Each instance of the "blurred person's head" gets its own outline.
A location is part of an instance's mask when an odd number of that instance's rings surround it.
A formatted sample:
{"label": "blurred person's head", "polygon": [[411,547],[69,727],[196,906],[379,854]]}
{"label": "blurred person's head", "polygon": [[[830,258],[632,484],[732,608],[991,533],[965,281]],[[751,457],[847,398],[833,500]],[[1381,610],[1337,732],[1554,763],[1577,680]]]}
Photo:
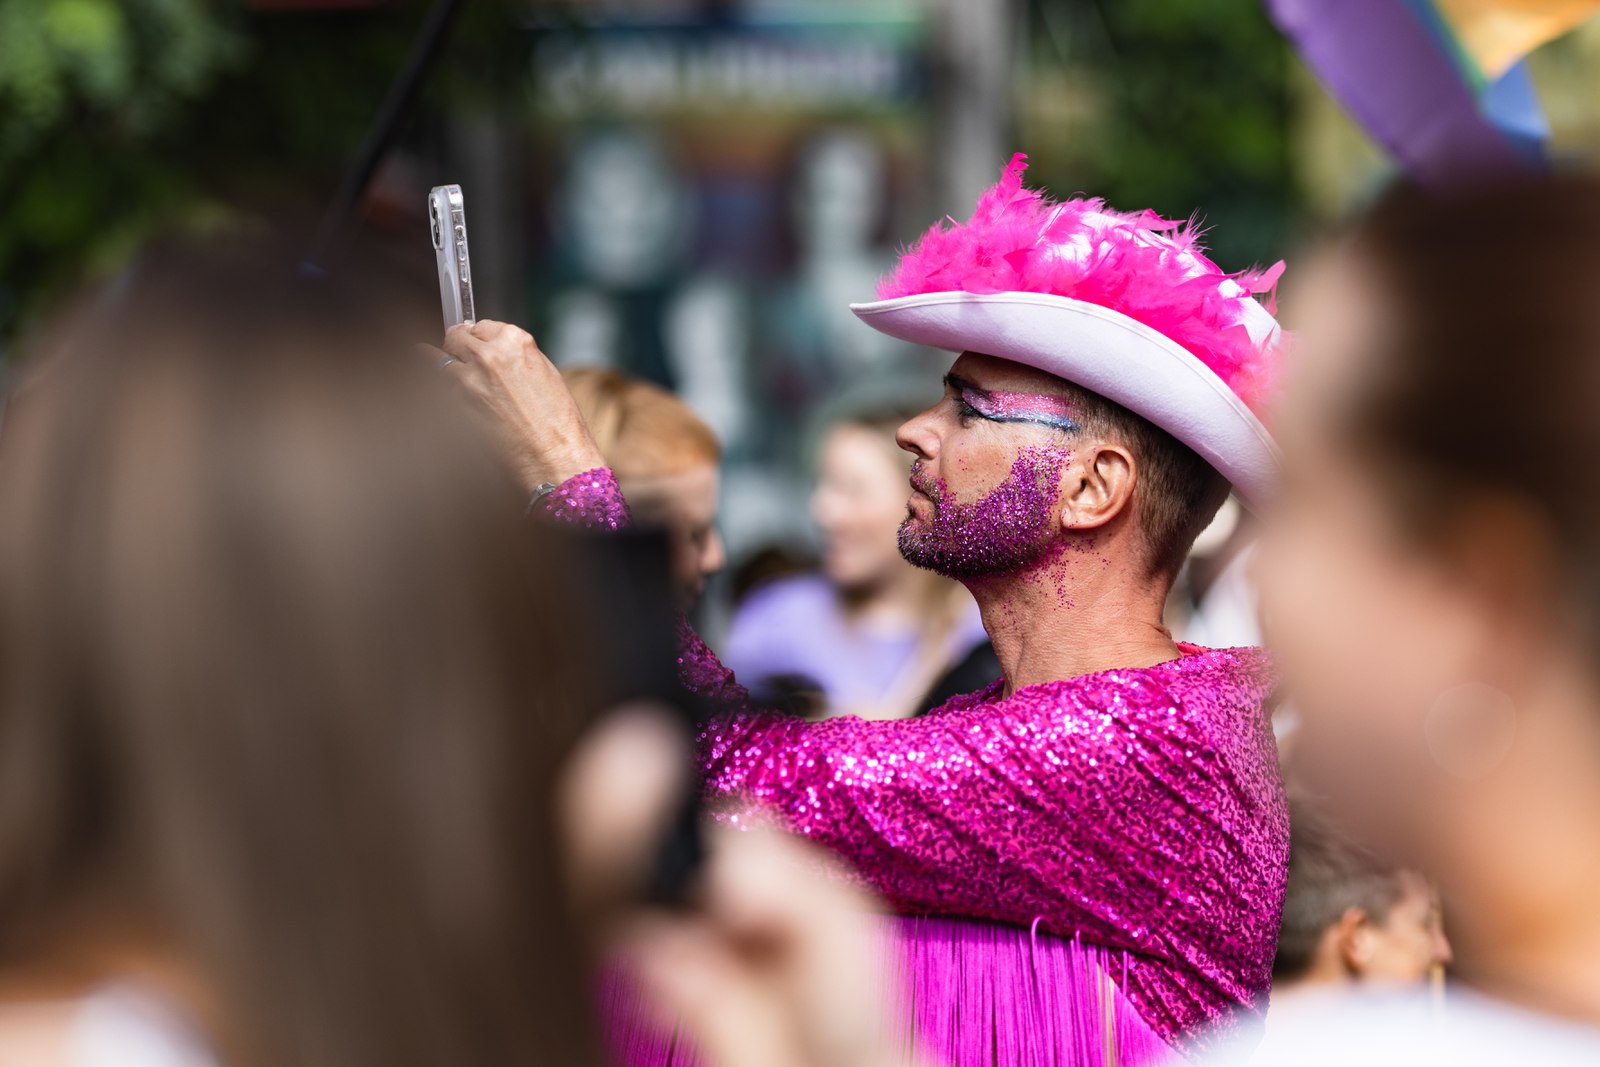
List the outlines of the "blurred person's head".
{"label": "blurred person's head", "polygon": [[1436,892],[1424,875],[1388,864],[1343,836],[1301,804],[1293,810],[1288,883],[1273,974],[1274,989],[1353,982],[1398,985],[1419,983],[1451,959]]}
{"label": "blurred person's head", "polygon": [[623,489],[636,523],[664,530],[670,539],[674,579],[689,602],[699,598],[709,577],[722,569],[727,559],[716,524],[721,450],[713,431],[681,399],[655,385],[608,369],[576,368],[563,374],[599,448]]}
{"label": "blurred person's head", "polygon": [[[1595,667],[1600,630],[1600,301],[1600,181],[1576,174],[1430,196],[1403,190],[1388,197],[1325,257],[1296,301],[1302,338],[1276,420],[1285,456],[1285,483],[1263,543],[1259,572],[1264,620],[1302,722],[1296,753],[1301,769],[1366,842],[1421,861],[1441,879],[1461,968],[1480,966],[1490,950],[1531,981],[1552,981],[1548,949],[1580,944],[1600,869],[1600,684]],[[1557,978],[1569,993],[1583,984]]]}
{"label": "blurred person's head", "polygon": [[826,427],[817,451],[817,480],[809,505],[822,539],[821,569],[835,586],[846,591],[871,592],[900,578],[908,568],[898,549],[897,532],[906,515],[905,494],[909,462],[894,440],[895,430],[912,413],[889,407],[848,414]]}
{"label": "blurred person's head", "polygon": [[592,1063],[585,951],[561,882],[554,780],[588,709],[592,657],[572,619],[582,597],[547,538],[522,515],[526,500],[470,412],[429,362],[383,337],[356,292],[304,284],[258,249],[160,251],[70,321],[9,406],[0,440],[0,971],[61,981],[145,980],[184,998],[229,1064],[314,1067],[501,1062]]}

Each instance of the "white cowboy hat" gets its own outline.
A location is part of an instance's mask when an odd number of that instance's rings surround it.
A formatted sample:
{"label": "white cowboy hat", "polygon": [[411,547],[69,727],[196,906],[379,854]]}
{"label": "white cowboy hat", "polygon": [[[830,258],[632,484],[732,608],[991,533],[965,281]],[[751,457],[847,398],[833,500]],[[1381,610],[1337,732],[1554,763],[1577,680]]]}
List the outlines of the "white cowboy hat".
{"label": "white cowboy hat", "polygon": [[[972,293],[959,291],[927,293],[850,305],[855,314],[875,329],[902,340],[952,352],[973,351],[1013,361],[1050,373],[1126,407],[1163,429],[1194,450],[1228,480],[1246,501],[1260,501],[1274,481],[1278,453],[1270,432],[1234,390],[1199,358],[1160,332],[1110,308],[1067,297],[1031,292]],[[1245,326],[1254,334],[1278,329],[1267,311],[1247,296]]]}
{"label": "white cowboy hat", "polygon": [[1273,438],[1251,407],[1267,388],[1284,340],[1269,311],[1251,296],[1273,285],[1282,266],[1249,275],[1228,275],[1203,255],[1192,231],[1154,215],[1114,213],[1093,199],[1056,203],[1020,185],[1024,156],[1016,156],[998,184],[983,195],[970,222],[930,229],[880,287],[880,300],[851,305],[863,322],[894,338],[951,352],[974,351],[1035,367],[1112,400],[1167,431],[1209,462],[1249,503],[1261,500],[1274,482],[1279,456]]}

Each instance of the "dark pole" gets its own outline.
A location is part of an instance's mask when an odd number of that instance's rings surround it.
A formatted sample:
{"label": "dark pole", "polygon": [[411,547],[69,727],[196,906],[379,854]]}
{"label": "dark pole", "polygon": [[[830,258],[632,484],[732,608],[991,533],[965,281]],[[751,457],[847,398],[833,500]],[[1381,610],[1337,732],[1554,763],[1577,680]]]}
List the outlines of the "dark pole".
{"label": "dark pole", "polygon": [[413,44],[405,62],[392,83],[352,165],[346,173],[337,194],[322,218],[301,265],[303,271],[314,276],[326,273],[328,259],[384,154],[394,139],[415,98],[428,70],[442,46],[459,7],[458,0],[435,0]]}

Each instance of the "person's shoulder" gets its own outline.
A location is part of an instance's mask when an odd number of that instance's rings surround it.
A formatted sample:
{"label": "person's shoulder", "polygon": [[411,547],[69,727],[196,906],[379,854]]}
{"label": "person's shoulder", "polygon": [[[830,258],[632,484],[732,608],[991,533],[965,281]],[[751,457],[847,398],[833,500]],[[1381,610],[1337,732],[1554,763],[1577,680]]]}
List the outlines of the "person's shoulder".
{"label": "person's shoulder", "polygon": [[1244,690],[1258,703],[1277,685],[1277,673],[1272,657],[1267,650],[1254,646],[1212,648],[1178,642],[1181,657],[1156,666],[1153,670],[1164,668],[1175,676],[1186,678],[1207,678],[1220,690]]}
{"label": "person's shoulder", "polygon": [[1257,763],[1267,751],[1276,753],[1276,744],[1272,737],[1269,710],[1277,679],[1270,655],[1261,648],[1250,646],[1216,649],[1180,644],[1181,656],[1150,669],[1149,687],[1154,703],[1172,709],[1165,719],[1173,734]]}
{"label": "person's shoulder", "polygon": [[978,689],[951,696],[942,703],[926,710],[913,717],[925,719],[950,715],[976,710],[995,703],[999,698],[1004,686],[1004,678],[997,678]]}
{"label": "person's shoulder", "polygon": [[1131,732],[1192,737],[1198,739],[1219,733],[1256,735],[1273,682],[1270,658],[1258,648],[1206,649],[1182,644],[1178,657],[1149,666],[1113,668],[1018,689],[1004,703],[1014,706],[1053,705],[1071,716],[1108,716],[1132,728]]}

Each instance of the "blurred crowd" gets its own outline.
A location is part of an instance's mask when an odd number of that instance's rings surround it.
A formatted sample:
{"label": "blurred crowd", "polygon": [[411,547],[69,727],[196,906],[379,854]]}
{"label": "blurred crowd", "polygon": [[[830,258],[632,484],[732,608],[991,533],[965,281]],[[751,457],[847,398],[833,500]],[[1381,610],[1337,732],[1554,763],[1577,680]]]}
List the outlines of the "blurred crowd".
{"label": "blurred crowd", "polygon": [[[884,915],[908,907],[819,845],[801,808],[711,823],[695,745],[719,744],[719,711],[704,685],[676,685],[704,648],[682,620],[726,561],[717,519],[724,434],[666,389],[617,370],[554,366],[524,331],[491,321],[459,327],[436,349],[408,292],[297,274],[285,248],[252,234],[163,241],[63,312],[19,367],[0,436],[0,1064],[298,1065],[661,1062],[619,1042],[616,1015],[709,1067],[952,1063],[896,1017],[915,992],[881,950]],[[1565,174],[1444,194],[1398,188],[1302,258],[1282,301],[1296,337],[1267,417],[1281,446],[1281,479],[1266,502],[1228,506],[1169,589],[1171,619],[1265,638],[1280,673],[1271,706],[1292,828],[1264,1033],[1182,1052],[1197,1062],[1593,1063],[1600,1050],[1600,680],[1594,669],[1600,595],[1600,417],[1600,181]],[[779,558],[748,576],[720,652],[748,691],[736,714],[793,723],[912,722],[1014,672],[972,587],[909,562],[907,492],[934,500],[924,422],[940,409],[847,395],[817,421],[810,509],[822,550],[814,569]],[[994,1047],[983,1063],[1055,1063],[1041,1052]],[[586,495],[609,469],[627,508]],[[917,351],[928,380],[947,364]]]}

